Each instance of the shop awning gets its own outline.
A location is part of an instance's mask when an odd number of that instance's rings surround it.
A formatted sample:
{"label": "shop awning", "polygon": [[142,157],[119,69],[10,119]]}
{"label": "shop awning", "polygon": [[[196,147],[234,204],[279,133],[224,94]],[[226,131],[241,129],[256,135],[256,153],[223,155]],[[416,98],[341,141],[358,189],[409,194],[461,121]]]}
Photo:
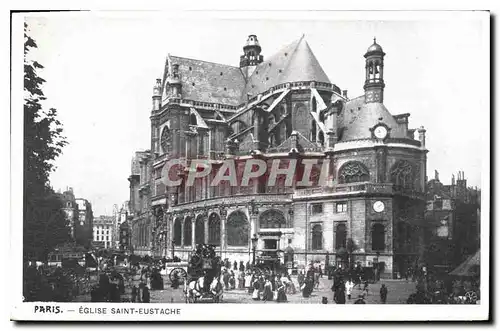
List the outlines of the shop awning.
{"label": "shop awning", "polygon": [[454,276],[463,277],[472,277],[479,276],[480,264],[480,251],[479,249],[476,253],[468,258],[461,264],[451,272],[450,271],[450,275]]}

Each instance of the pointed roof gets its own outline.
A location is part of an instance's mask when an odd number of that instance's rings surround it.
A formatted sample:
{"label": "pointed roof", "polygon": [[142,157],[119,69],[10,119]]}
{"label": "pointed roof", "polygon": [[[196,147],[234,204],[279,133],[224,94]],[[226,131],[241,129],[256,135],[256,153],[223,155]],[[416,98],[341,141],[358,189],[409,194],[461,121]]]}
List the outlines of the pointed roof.
{"label": "pointed roof", "polygon": [[330,83],[329,79],[322,68],[303,35],[301,38],[284,47],[278,52],[265,61],[256,66],[255,70],[249,78],[242,97],[246,98],[247,94],[254,96],[263,92],[274,86],[285,83],[300,81],[314,81]]}

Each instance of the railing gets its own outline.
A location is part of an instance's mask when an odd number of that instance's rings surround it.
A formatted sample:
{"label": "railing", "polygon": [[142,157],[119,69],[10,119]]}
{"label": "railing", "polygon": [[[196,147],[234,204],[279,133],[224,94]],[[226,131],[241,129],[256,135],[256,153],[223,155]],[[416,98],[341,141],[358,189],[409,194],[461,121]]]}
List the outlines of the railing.
{"label": "railing", "polygon": [[185,202],[179,203],[171,208],[173,212],[174,211],[180,211],[185,209],[192,210],[200,208],[204,208],[216,205],[224,204],[227,207],[233,204],[240,204],[252,201],[256,203],[281,202],[291,202],[290,195],[288,194],[274,194],[260,193],[258,194],[244,194],[231,196],[227,196],[215,197],[193,202]]}
{"label": "railing", "polygon": [[341,193],[346,193],[363,192],[371,194],[375,193],[382,194],[397,194],[419,199],[423,199],[426,195],[424,193],[411,189],[407,189],[395,186],[391,183],[370,183],[367,182],[363,183],[339,184],[332,187],[327,186],[301,189],[296,190],[293,197],[300,197]]}

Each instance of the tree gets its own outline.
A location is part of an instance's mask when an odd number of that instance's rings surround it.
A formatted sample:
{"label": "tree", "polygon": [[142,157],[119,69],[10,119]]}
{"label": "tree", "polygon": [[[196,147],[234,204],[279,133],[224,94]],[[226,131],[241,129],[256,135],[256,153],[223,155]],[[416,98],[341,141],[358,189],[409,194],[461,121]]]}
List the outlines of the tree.
{"label": "tree", "polygon": [[66,242],[70,239],[68,225],[62,207],[62,202],[50,186],[49,175],[55,168],[53,161],[61,154],[63,148],[67,143],[62,134],[63,130],[61,122],[57,118],[57,109],[51,108],[46,112],[41,103],[46,99],[42,90],[42,86],[45,80],[38,76],[37,70],[44,68],[39,62],[30,59],[30,50],[37,48],[37,44],[28,34],[28,27],[25,22],[24,29],[24,37],[25,41],[24,48],[24,161],[23,165],[24,181],[24,193],[23,244],[25,257],[40,259],[45,259],[48,253],[57,245]]}

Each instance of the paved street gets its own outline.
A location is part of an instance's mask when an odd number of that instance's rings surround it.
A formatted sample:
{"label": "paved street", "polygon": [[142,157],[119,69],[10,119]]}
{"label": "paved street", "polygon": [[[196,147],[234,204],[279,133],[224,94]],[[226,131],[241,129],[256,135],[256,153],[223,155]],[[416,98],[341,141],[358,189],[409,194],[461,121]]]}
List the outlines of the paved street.
{"label": "paved street", "polygon": [[[388,289],[387,304],[404,304],[411,293],[415,292],[415,283],[404,281],[406,280],[383,280],[379,283],[369,285],[369,294],[365,299],[367,304],[380,304],[380,298],[379,291],[382,284],[386,284]],[[304,298],[300,292],[292,295],[287,295],[288,303],[304,303],[321,304],[322,298],[327,296],[328,304],[334,304],[333,299],[333,292],[331,291],[332,281],[325,278],[320,279],[320,286],[313,291],[312,295],[308,298]],[[185,302],[182,286],[178,289],[172,289],[169,283],[165,282],[165,290],[159,290],[151,291],[151,303],[181,303]],[[246,290],[236,290],[228,290],[224,291],[223,298],[223,303],[268,304],[277,302],[272,302],[254,301]],[[346,299],[346,304],[352,304],[362,292],[357,285],[352,292],[351,300]],[[77,297],[75,301],[90,301],[90,295]],[[130,296],[130,288],[127,288],[126,293],[121,298],[127,300]],[[293,278],[296,288],[298,288],[297,278]]]}
{"label": "paved street", "polygon": [[[379,292],[381,284],[386,284],[388,291],[387,304],[398,304],[405,303],[411,293],[415,292],[415,283],[398,280],[384,280],[375,284],[369,284],[369,294],[366,300],[366,304],[380,304],[380,298]],[[293,295],[287,295],[288,303],[304,303],[321,304],[323,295],[328,298],[328,303],[333,305],[333,292],[331,291],[332,281],[325,278],[321,278],[319,287],[312,294],[309,298],[304,298],[300,292]],[[159,303],[160,302],[183,302],[183,296],[182,289],[173,290],[169,287],[162,291],[151,291],[151,302]],[[228,303],[237,303],[268,304],[277,302],[270,302],[256,301],[252,300],[251,296],[247,291],[239,290],[229,290],[224,292],[223,298],[223,302]],[[346,304],[352,304],[357,298],[362,291],[356,286],[352,293],[351,300],[346,300]],[[296,279],[294,279],[297,288],[298,286]]]}

